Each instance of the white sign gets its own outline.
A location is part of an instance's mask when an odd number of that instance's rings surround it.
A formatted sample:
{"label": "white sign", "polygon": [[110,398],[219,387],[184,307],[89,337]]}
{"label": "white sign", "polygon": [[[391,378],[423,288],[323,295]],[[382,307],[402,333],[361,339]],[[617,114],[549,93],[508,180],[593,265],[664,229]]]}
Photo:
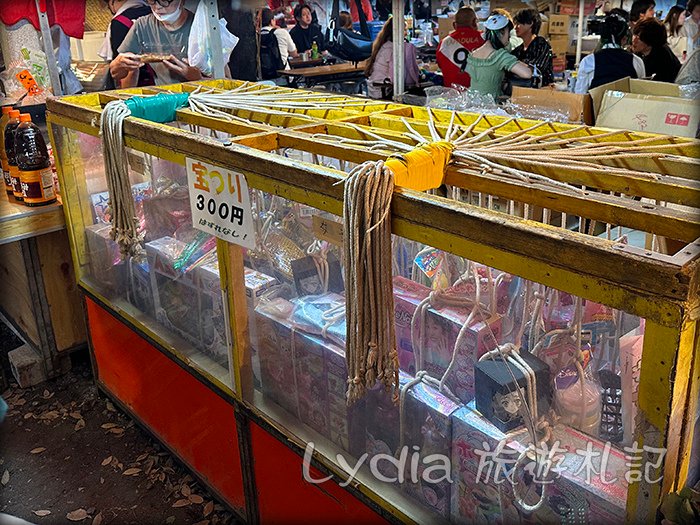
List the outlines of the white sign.
{"label": "white sign", "polygon": [[224,240],[253,250],[256,244],[253,219],[246,177],[241,173],[193,159],[187,158],[187,167],[188,183],[193,226],[198,229]]}

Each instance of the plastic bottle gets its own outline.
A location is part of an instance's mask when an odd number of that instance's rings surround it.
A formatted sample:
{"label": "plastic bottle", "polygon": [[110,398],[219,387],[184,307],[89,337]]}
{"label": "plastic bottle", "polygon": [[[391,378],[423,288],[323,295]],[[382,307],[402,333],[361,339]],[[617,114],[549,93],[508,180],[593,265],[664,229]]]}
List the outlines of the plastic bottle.
{"label": "plastic bottle", "polygon": [[14,143],[16,161],[18,166],[22,192],[25,204],[29,206],[39,206],[56,202],[57,199],[53,181],[53,175],[50,158],[45,141],[39,128],[31,122],[31,116],[23,113],[20,117],[20,123],[15,132]]}
{"label": "plastic bottle", "polygon": [[311,59],[315,59],[319,57],[319,53],[318,46],[317,42],[314,40],[311,47]]}
{"label": "plastic bottle", "polygon": [[11,179],[9,173],[9,166],[7,162],[7,155],[5,150],[4,135],[5,126],[10,121],[9,113],[14,109],[10,106],[2,106],[2,116],[0,119],[0,161],[3,173],[3,178],[8,195],[13,195]]}
{"label": "plastic bottle", "polygon": [[19,177],[19,173],[15,157],[15,131],[19,124],[20,111],[16,110],[12,110],[9,114],[9,120],[4,130],[4,146],[7,158],[7,164],[13,195],[17,200],[22,201],[23,199]]}

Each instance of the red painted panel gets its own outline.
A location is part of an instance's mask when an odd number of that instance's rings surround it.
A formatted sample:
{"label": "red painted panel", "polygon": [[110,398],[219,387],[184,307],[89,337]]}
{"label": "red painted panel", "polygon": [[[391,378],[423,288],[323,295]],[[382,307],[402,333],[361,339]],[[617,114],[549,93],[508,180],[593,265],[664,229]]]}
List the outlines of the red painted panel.
{"label": "red painted panel", "polygon": [[245,503],[235,417],[233,407],[188,373],[161,353],[149,343],[94,302],[86,298],[89,327],[100,379],[114,395],[126,405],[166,443],[175,450],[235,508],[244,509]]}
{"label": "red painted panel", "polygon": [[[260,520],[261,524],[306,523],[361,524],[378,523],[386,524],[387,521],[348,492],[332,481],[320,484],[312,484],[304,480],[302,472],[302,458],[260,427],[251,422],[250,426],[254,460],[255,480],[257,486]],[[316,479],[324,477],[320,472],[312,468],[311,475]]]}

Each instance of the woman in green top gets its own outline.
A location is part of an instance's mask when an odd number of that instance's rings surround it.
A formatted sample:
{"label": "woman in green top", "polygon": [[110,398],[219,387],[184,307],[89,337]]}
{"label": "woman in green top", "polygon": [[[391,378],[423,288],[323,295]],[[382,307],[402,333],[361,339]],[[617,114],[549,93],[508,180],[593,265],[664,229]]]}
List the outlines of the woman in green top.
{"label": "woman in green top", "polygon": [[478,91],[483,94],[491,94],[496,100],[502,93],[501,87],[505,73],[509,71],[520,78],[527,79],[532,78],[532,71],[528,65],[519,61],[505,49],[509,42],[510,32],[513,26],[509,19],[500,13],[489,16],[484,25],[485,29],[485,43],[480,47],[474,50],[467,58],[466,71],[471,76],[471,89]]}

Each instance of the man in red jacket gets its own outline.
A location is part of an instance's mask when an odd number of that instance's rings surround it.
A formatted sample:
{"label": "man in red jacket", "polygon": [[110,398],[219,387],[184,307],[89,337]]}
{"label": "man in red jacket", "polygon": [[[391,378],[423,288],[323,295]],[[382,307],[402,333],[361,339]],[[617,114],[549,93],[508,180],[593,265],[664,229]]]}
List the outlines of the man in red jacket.
{"label": "man in red jacket", "polygon": [[477,29],[477,15],[471,7],[461,7],[455,15],[454,30],[440,42],[437,51],[437,61],[444,78],[444,86],[449,87],[454,84],[470,87],[470,76],[464,71],[467,63],[467,57],[470,52],[484,44],[482,36]]}

